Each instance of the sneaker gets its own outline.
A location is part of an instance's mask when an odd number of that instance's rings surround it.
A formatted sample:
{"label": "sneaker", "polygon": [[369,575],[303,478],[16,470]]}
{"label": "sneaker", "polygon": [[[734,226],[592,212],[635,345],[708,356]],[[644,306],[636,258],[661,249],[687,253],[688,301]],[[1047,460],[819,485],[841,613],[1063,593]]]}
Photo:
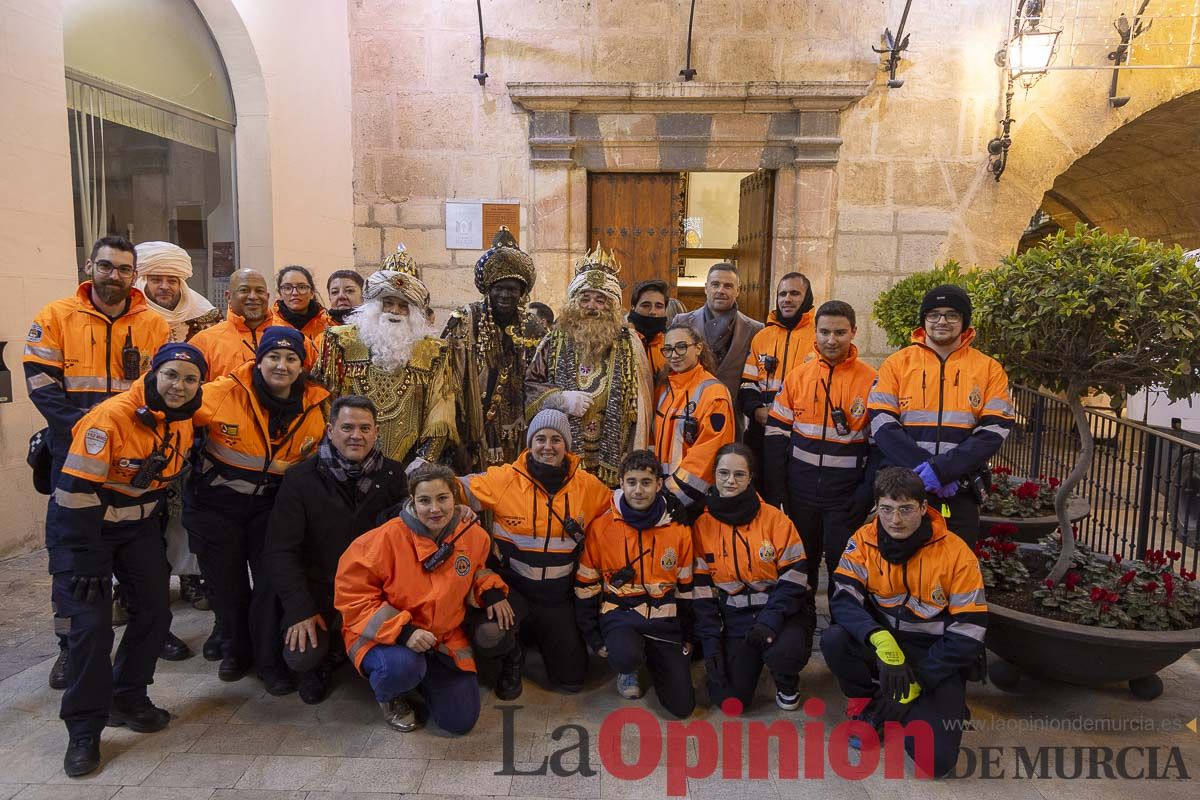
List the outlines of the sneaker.
{"label": "sneaker", "polygon": [[50,688],[56,690],[62,690],[66,688],[69,682],[68,674],[69,670],[69,657],[67,648],[61,648],[57,657],[50,671],[48,681]]}
{"label": "sneaker", "polygon": [[171,716],[169,712],[155,706],[148,697],[125,698],[114,696],[112,702],[107,723],[108,727],[127,727],[136,732],[143,733],[157,732],[165,728],[170,723]]}
{"label": "sneaker", "polygon": [[71,738],[64,759],[64,773],[69,777],[79,777],[89,774],[97,769],[100,763],[99,737],[94,735],[85,735]]}
{"label": "sneaker", "polygon": [[127,624],[129,620],[129,614],[128,607],[118,592],[114,592],[114,596],[112,604],[112,627],[119,627]]}
{"label": "sneaker", "polygon": [[787,694],[782,691],[777,691],[775,697],[775,702],[780,709],[787,711],[793,711],[799,708],[801,704],[800,693]]}
{"label": "sneaker", "polygon": [[403,697],[398,697],[386,703],[379,703],[380,708],[384,715],[386,723],[395,730],[402,732],[410,732],[419,728],[420,724],[412,707]]}
{"label": "sneaker", "polygon": [[620,696],[627,699],[637,699],[643,696],[643,691],[638,680],[638,676],[636,672],[629,673],[619,673],[617,680],[617,690]]}

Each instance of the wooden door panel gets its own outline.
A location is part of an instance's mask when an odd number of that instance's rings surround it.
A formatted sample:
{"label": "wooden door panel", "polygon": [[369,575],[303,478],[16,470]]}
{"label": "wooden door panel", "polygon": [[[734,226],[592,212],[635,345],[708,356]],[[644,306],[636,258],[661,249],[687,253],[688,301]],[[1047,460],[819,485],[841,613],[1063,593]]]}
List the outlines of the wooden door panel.
{"label": "wooden door panel", "polygon": [[738,227],[737,264],[741,287],[738,303],[739,310],[755,320],[765,320],[770,307],[769,301],[771,290],[769,283],[771,271],[774,171],[760,170],[741,180]]}
{"label": "wooden door panel", "polygon": [[603,248],[613,250],[622,268],[623,300],[628,309],[632,287],[639,281],[654,278],[665,280],[673,293],[675,288],[682,232],[683,202],[682,177],[680,173],[593,173],[588,174],[588,248],[594,248],[598,241]]}

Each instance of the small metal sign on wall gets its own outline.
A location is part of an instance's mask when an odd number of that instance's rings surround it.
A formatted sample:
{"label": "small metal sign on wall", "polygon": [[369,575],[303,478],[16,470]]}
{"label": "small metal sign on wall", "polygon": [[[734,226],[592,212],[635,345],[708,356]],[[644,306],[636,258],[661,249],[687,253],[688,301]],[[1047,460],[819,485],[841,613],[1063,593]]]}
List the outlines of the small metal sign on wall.
{"label": "small metal sign on wall", "polygon": [[446,201],[446,249],[460,249],[481,250],[489,246],[500,225],[506,226],[519,244],[521,240],[519,203],[471,201]]}

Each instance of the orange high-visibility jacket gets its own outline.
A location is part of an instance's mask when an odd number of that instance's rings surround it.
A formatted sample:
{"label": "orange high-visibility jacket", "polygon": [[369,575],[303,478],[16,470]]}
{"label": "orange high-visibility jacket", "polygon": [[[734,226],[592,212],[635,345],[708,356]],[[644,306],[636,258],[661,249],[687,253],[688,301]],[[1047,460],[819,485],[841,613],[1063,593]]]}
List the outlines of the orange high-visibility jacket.
{"label": "orange high-visibility jacket", "polygon": [[852,535],[832,579],[835,585],[831,606],[836,622],[864,644],[873,632],[887,628],[902,645],[908,641],[929,653],[914,667],[921,685],[931,689],[951,674],[972,665],[984,647],[987,613],[984,583],[976,556],[962,539],[950,531],[941,515],[930,506],[925,517],[932,530],[931,539],[900,565],[885,560],[880,550],[877,519],[865,524]]}
{"label": "orange high-visibility jacket", "polygon": [[139,356],[139,374],[145,373],[155,352],[169,339],[170,329],[165,320],[151,310],[142,291],[131,288],[127,311],[115,319],[110,319],[92,305],[90,280],[79,285],[75,294],[47,304],[36,316],[25,341],[23,361],[30,399],[45,418],[51,430],[51,444],[57,452],[65,453],[71,442],[71,429],[88,410],[102,401],[132,388],[136,382],[126,378],[123,366],[123,350],[130,336]]}
{"label": "orange high-visibility jacket", "polygon": [[231,374],[204,385],[203,404],[193,419],[197,427],[207,429],[199,470],[191,478],[199,495],[231,491],[239,495],[271,495],[278,487],[284,473],[289,467],[314,453],[324,433],[325,423],[320,406],[329,395],[328,391],[311,381],[306,383],[301,412],[281,437],[272,440],[269,432],[268,415],[255,394],[252,383],[253,362],[236,367]]}
{"label": "orange high-visibility jacket", "polygon": [[[757,408],[768,407],[786,378],[796,367],[813,357],[815,338],[814,311],[805,312],[795,326],[790,330],[779,322],[777,312],[773,310],[769,315],[765,326],[752,339],[742,377],[742,382],[737,399],[740,410],[750,419]],[[765,360],[768,356],[777,360],[774,372],[768,372]]]}
{"label": "orange high-visibility jacket", "polygon": [[1007,376],[999,362],[969,346],[975,335],[974,328],[963,333],[960,346],[943,361],[926,343],[925,329],[919,327],[912,335],[913,344],[889,356],[882,365],[868,403],[873,437],[886,463],[913,469],[928,461],[944,486],[984,467],[1002,445],[1012,427],[1014,416],[1009,396]]}
{"label": "orange high-visibility jacket", "polygon": [[[690,505],[702,497],[712,484],[715,455],[721,446],[735,441],[736,433],[732,407],[728,391],[722,383],[699,364],[684,373],[671,373],[657,392],[654,438],[656,454],[662,464],[667,489],[683,504]],[[698,422],[696,439],[689,444],[684,438],[684,422],[689,416]]]}
{"label": "orange high-visibility jacket", "polygon": [[797,530],[783,511],[764,502],[751,522],[741,527],[720,522],[707,510],[693,525],[695,560],[694,604],[697,633],[703,641],[713,644],[720,638],[723,626],[726,635],[735,638],[744,637],[755,622],[761,622],[779,633],[785,620],[801,611],[807,586],[806,554]]}
{"label": "orange high-visibility jacket", "polygon": [[[859,360],[857,348],[852,344],[846,359],[835,366],[821,356],[813,346],[814,358],[800,365],[789,374],[775,400],[770,413],[764,446],[768,468],[764,477],[768,502],[777,503],[788,498],[798,499],[807,504],[825,508],[843,506],[852,501],[858,491],[869,492],[875,465],[869,463],[872,452],[867,401],[877,373],[871,366]],[[845,423],[845,433],[840,433],[833,417],[835,410],[840,410]]]}
{"label": "orange high-visibility jacket", "polygon": [[507,588],[499,576],[485,565],[488,553],[488,536],[476,522],[463,523],[455,515],[452,531],[441,541],[453,541],[453,553],[430,573],[421,563],[438,549],[439,543],[426,533],[414,531],[401,515],[357,538],[340,557],[335,582],[334,602],[343,619],[342,632],[348,655],[360,672],[364,655],[377,644],[394,645],[406,625],[429,631],[437,638],[436,650],[452,657],[459,670],[476,670],[469,641],[461,627],[468,602],[483,609],[507,597]]}
{"label": "orange high-visibility jacket", "polygon": [[[255,360],[257,348],[261,334],[269,326],[287,326],[286,322],[275,314],[273,308],[264,321],[252,331],[246,324],[244,318],[229,310],[226,320],[196,334],[190,342],[205,355],[209,368],[206,380],[211,381],[231,373],[241,365]],[[306,370],[315,362],[316,350],[310,338],[306,338],[305,345],[307,354],[303,364]]]}
{"label": "orange high-visibility jacket", "polygon": [[513,463],[490,467],[484,472],[460,478],[473,507],[490,510],[492,514],[493,553],[501,575],[506,583],[531,600],[551,605],[564,605],[572,602],[572,582],[580,550],[574,539],[563,530],[563,521],[571,517],[583,531],[610,503],[611,491],[602,481],[580,468],[580,458],[567,452],[568,477],[561,489],[551,498],[526,468],[529,453],[526,449]]}
{"label": "orange high-visibility jacket", "polygon": [[[102,530],[130,530],[157,516],[158,507],[173,479],[180,474],[193,442],[194,431],[191,419],[167,423],[162,412],[150,411],[157,424],[152,429],[137,418],[137,411],[146,404],[144,381],[139,379],[131,389],[106,400],[88,412],[75,426],[68,454],[47,513],[47,541],[51,573],[72,569],[73,556],[85,552],[95,557],[102,554],[101,540]],[[165,466],[146,488],[134,487],[130,482],[157,448],[166,459]],[[155,524],[154,535],[162,534]]]}
{"label": "orange high-visibility jacket", "polygon": [[649,341],[642,341],[650,364],[652,376],[657,376],[663,369],[666,365],[666,360],[661,351],[665,338],[665,333],[658,333]]}
{"label": "orange high-visibility jacket", "polygon": [[[336,324],[329,315],[327,309],[322,307],[319,312],[302,327],[298,329],[311,341],[315,343],[328,327]],[[293,327],[282,314],[279,309],[283,302],[279,300],[273,310],[273,314],[278,320],[277,324]]]}
{"label": "orange high-visibility jacket", "polygon": [[[603,636],[618,628],[631,626],[644,634],[673,641],[682,641],[685,633],[679,603],[691,603],[693,566],[691,528],[673,522],[665,511],[655,525],[640,533],[622,518],[619,506],[621,490],[617,490],[608,509],[589,525],[575,580],[576,615],[584,639],[596,650],[603,644]],[[632,566],[634,577],[619,587],[612,586],[613,575],[627,566]]]}

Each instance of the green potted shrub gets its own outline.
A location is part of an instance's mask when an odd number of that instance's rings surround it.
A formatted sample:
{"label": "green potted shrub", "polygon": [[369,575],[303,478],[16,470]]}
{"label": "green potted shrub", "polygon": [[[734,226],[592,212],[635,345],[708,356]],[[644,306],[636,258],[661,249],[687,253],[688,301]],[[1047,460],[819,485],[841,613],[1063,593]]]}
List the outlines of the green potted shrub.
{"label": "green potted shrub", "polygon": [[[992,601],[987,646],[1011,664],[1087,686],[1128,679],[1141,696],[1155,696],[1162,688],[1154,673],[1200,644],[1200,621],[1193,606],[1165,616],[1165,630],[1144,614],[1127,613],[1129,625],[1109,625],[1085,615],[1055,618],[1053,609],[1068,573],[1089,574],[1103,559],[1076,544],[1067,501],[1089,470],[1096,446],[1081,400],[1090,389],[1120,396],[1153,386],[1178,399],[1200,391],[1200,272],[1179,250],[1124,234],[1108,234],[1081,226],[1049,238],[1038,247],[1004,259],[999,267],[979,274],[972,287],[980,345],[1001,361],[1012,381],[1061,393],[1070,409],[1081,446],[1074,466],[1054,492],[1059,538],[1024,566],[1044,567],[1021,588],[1030,598],[1023,611]],[[1172,574],[1173,595],[1180,595],[1188,576]],[[997,684],[1011,683],[1012,673],[1002,669]],[[1136,570],[1158,569],[1161,565],[1142,561]],[[1022,556],[1014,542],[1010,555]]]}

